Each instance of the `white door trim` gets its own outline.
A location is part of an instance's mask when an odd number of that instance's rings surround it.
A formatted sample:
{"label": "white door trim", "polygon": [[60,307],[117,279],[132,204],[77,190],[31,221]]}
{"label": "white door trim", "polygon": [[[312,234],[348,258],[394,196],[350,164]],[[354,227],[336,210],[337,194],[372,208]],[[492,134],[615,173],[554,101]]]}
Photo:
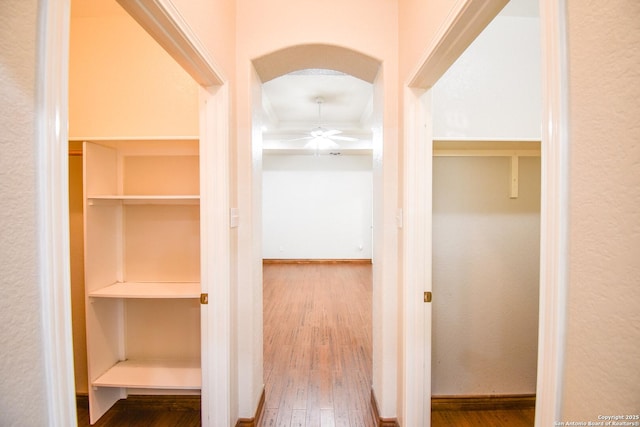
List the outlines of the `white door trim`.
{"label": "white door trim", "polygon": [[403,425],[430,427],[431,397],[431,304],[424,302],[424,293],[432,290],[432,161],[432,152],[433,148],[431,120],[431,92],[420,89],[404,88],[404,121],[405,137],[403,159],[404,166],[403,211],[402,225],[403,231],[403,262],[402,266],[404,282],[403,291],[403,333],[402,340],[404,360],[402,373],[404,389]]}
{"label": "white door trim", "polygon": [[36,76],[38,83],[36,121],[37,191],[38,233],[38,274],[41,297],[40,305],[43,343],[43,357],[49,426],[77,426],[71,319],[70,251],[69,234],[68,173],[68,72],[70,17],[70,0],[41,2]]}
{"label": "white door trim", "polygon": [[229,93],[228,85],[200,88],[200,221],[201,255],[201,283],[202,293],[209,293],[208,304],[201,309],[202,360],[201,364],[202,374],[201,418],[203,427],[225,427],[231,425],[231,346],[230,234],[229,185],[228,171],[229,167]]}
{"label": "white door trim", "polygon": [[564,365],[566,301],[568,257],[567,253],[568,213],[569,196],[568,191],[569,169],[568,74],[566,40],[566,4],[564,0],[540,0],[543,104],[541,146],[541,174],[542,178],[541,193],[540,292],[536,414],[535,423],[536,427],[548,426],[561,419],[561,409]]}

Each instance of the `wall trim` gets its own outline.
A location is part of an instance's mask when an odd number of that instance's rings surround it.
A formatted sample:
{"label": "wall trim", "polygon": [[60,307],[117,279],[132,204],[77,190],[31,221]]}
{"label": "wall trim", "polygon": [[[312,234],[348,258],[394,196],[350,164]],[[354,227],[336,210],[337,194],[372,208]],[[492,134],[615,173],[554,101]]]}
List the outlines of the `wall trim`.
{"label": "wall trim", "polygon": [[263,389],[255,413],[254,417],[248,419],[244,418],[239,418],[236,424],[236,427],[256,427],[258,424],[262,416],[266,397],[264,387]]}
{"label": "wall trim", "polygon": [[512,394],[510,395],[477,395],[443,396],[432,396],[432,411],[449,411],[472,410],[490,410],[513,409],[530,409],[535,407],[536,398],[536,394]]}
{"label": "wall trim", "polygon": [[403,208],[401,217],[403,238],[402,256],[402,307],[402,368],[401,377],[404,399],[399,415],[405,425],[429,426],[431,379],[431,304],[424,304],[424,291],[432,291],[432,168],[433,156],[431,108],[431,92],[420,89],[404,88],[404,121],[405,137],[403,158],[404,168]]}
{"label": "wall trim", "polygon": [[372,259],[263,259],[263,265],[276,264],[372,264]]}
{"label": "wall trim", "polygon": [[209,299],[209,304],[201,307],[202,363],[202,427],[217,425],[231,425],[233,416],[232,411],[233,404],[232,395],[232,313],[230,244],[229,173],[229,89],[228,85],[200,88],[200,222],[201,244],[201,292],[216,296]]}
{"label": "wall trim", "polygon": [[400,427],[398,422],[396,418],[384,418],[380,417],[379,413],[378,406],[375,396],[374,390],[372,388],[371,393],[371,401],[372,413],[374,420],[376,423],[377,427]]}
{"label": "wall trim", "polygon": [[538,359],[536,392],[539,397],[536,405],[535,426],[540,427],[551,425],[561,418],[564,365],[566,309],[568,272],[569,151],[568,84],[566,0],[540,0],[542,67],[542,152],[541,165],[542,169],[540,283],[540,291]]}
{"label": "wall trim", "polygon": [[70,0],[41,3],[39,9],[36,76],[37,81],[35,122],[36,126],[35,142],[37,163],[36,172],[37,196],[38,280],[41,293],[40,310],[45,391],[47,399],[47,417],[50,426],[75,426],[77,422],[75,402],[75,389],[71,318],[70,258],[68,184],[68,71],[70,20]]}

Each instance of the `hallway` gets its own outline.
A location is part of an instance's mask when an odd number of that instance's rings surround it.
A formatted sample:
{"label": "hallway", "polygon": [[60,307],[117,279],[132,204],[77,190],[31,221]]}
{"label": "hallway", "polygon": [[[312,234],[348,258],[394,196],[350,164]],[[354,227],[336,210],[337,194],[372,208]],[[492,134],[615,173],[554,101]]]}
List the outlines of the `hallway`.
{"label": "hallway", "polygon": [[260,426],[303,426],[370,427],[375,425],[370,404],[372,355],[371,340],[371,264],[265,264],[264,270],[264,363],[266,398]]}

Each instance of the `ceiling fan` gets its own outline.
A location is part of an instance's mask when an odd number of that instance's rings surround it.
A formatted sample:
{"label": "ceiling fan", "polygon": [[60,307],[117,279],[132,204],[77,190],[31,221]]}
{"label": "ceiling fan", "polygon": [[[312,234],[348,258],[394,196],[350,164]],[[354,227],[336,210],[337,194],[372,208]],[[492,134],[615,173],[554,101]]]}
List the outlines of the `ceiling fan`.
{"label": "ceiling fan", "polygon": [[340,148],[340,145],[335,141],[356,141],[356,138],[339,135],[343,132],[337,129],[327,129],[322,124],[322,119],[321,110],[324,100],[321,96],[314,99],[318,106],[318,125],[309,131],[309,135],[301,138],[297,138],[291,141],[300,140],[310,140],[306,145],[305,143],[305,148],[316,149],[314,150],[323,149],[329,149]]}

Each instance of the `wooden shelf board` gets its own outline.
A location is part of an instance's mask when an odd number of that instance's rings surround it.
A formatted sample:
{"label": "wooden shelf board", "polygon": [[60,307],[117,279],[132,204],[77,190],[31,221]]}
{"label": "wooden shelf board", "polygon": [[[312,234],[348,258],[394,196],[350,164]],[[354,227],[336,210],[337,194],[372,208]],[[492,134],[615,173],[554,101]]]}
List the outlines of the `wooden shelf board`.
{"label": "wooden shelf board", "polygon": [[433,152],[434,156],[540,156],[540,142],[533,140],[524,140],[520,141],[506,140],[460,140],[454,139],[448,140],[434,139],[433,144]]}
{"label": "wooden shelf board", "polygon": [[89,293],[89,297],[110,298],[200,298],[201,287],[199,282],[117,282],[113,284]]}
{"label": "wooden shelf board", "polygon": [[117,387],[163,389],[201,389],[201,369],[198,361],[143,361],[127,360],[116,364],[92,383],[93,387]]}
{"label": "wooden shelf board", "polygon": [[182,135],[178,136],[85,136],[87,137],[79,136],[75,136],[69,137],[69,141],[78,142],[85,142],[83,141],[92,142],[129,142],[133,141],[136,142],[141,141],[145,142],[148,141],[152,142],[157,141],[199,141],[199,136],[195,135]]}

